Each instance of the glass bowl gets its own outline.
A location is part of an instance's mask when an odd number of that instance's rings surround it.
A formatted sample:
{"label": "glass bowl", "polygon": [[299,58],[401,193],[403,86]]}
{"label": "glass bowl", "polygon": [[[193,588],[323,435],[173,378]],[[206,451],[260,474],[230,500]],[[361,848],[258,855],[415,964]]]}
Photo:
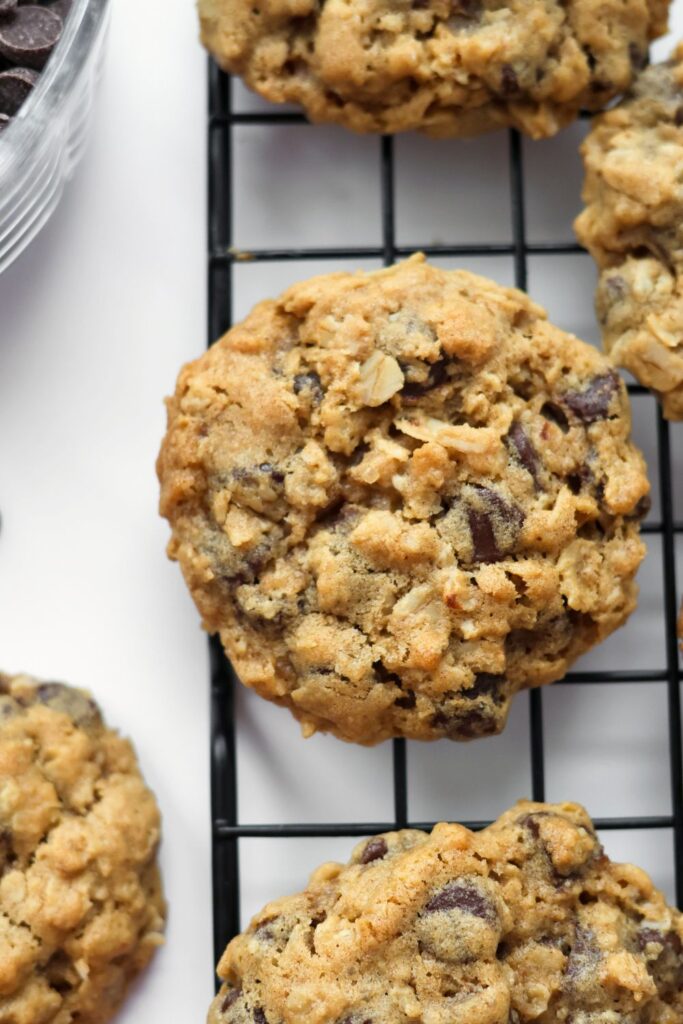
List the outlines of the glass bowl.
{"label": "glass bowl", "polygon": [[60,40],[38,82],[16,115],[0,135],[0,273],[14,260],[42,228],[59,202],[65,184],[83,153],[95,90],[101,65],[109,10],[109,0],[74,0]]}

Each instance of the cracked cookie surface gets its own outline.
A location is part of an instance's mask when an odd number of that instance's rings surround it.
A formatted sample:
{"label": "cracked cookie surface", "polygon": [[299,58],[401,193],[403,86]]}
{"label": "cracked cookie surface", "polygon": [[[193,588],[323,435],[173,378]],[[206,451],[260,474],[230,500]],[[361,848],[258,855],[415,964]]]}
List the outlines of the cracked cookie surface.
{"label": "cracked cookie surface", "polygon": [[668,419],[683,420],[683,197],[680,180],[683,163],[683,45],[668,62],[648,68],[637,79],[632,92],[622,103],[597,119],[582,147],[586,173],[583,197],[587,206],[574,225],[580,241],[589,249],[601,270],[595,302],[606,349],[617,364],[629,370],[639,381],[656,392]]}
{"label": "cracked cookie surface", "polygon": [[132,978],[146,965],[162,938],[165,908],[155,859],[160,823],[155,799],[142,780],[131,744],[105,727],[96,704],[86,693],[58,683],[40,683],[28,677],[0,675],[0,1024],[102,1024],[114,1014]]}
{"label": "cracked cookie surface", "polygon": [[683,1020],[683,919],[639,868],[611,862],[604,854],[587,813],[576,804],[549,805],[521,801],[484,831],[475,834],[458,825],[438,824],[430,834],[408,829],[360,842],[346,865],[331,863],[317,868],[304,892],[269,903],[228,946],[217,969],[224,984],[208,1013],[208,1024],[446,1024],[680,1024]]}
{"label": "cracked cookie surface", "polygon": [[666,30],[667,0],[514,0],[504,3],[494,0],[302,0],[199,0],[202,40],[223,68],[243,77],[247,85],[271,101],[299,103],[313,121],[341,123],[359,132],[394,132],[418,128],[436,136],[472,135],[511,124],[535,138],[552,135],[576,116],[580,108],[599,109],[629,86],[635,73],[646,61],[648,42]]}
{"label": "cracked cookie surface", "polygon": [[417,257],[382,272],[328,275],[295,285],[276,300],[263,303],[180,375],[175,396],[168,401],[168,429],[158,461],[162,512],[173,526],[169,555],[178,560],[207,630],[218,633],[243,683],[295,713],[306,733],[328,730],[345,739],[369,744],[393,736],[468,739],[501,731],[515,691],[559,679],[577,656],[622,624],[636,603],[634,576],[644,553],[638,528],[648,488],[642,457],[629,441],[630,415],[624,385],[599,352],[549,324],[542,310],[521,293],[465,272],[439,270]]}

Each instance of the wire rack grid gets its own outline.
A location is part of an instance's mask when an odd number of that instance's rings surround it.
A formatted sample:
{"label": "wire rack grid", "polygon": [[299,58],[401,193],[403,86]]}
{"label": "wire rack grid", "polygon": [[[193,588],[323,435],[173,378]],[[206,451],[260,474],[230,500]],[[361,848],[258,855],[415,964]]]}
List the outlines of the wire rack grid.
{"label": "wire rack grid", "polygon": [[[241,824],[238,816],[236,736],[234,694],[238,682],[216,636],[209,639],[211,688],[211,760],[214,954],[217,962],[228,940],[240,930],[239,839],[251,837],[359,837],[400,827],[432,828],[434,822],[409,822],[406,741],[392,740],[394,817],[392,821],[353,822]],[[676,901],[683,908],[683,775],[679,664],[676,633],[675,537],[683,531],[683,523],[675,521],[670,429],[657,408],[657,465],[661,502],[660,520],[643,524],[643,532],[661,537],[663,602],[665,621],[665,668],[569,673],[561,684],[658,682],[666,684],[671,814],[595,818],[599,830],[667,829],[672,831]],[[386,266],[418,249],[433,257],[511,256],[514,262],[515,286],[526,290],[528,257],[581,253],[579,245],[565,242],[527,243],[524,197],[523,149],[518,132],[508,131],[511,243],[403,246],[396,243],[394,138],[386,136],[381,139],[381,210],[382,244],[376,247],[284,248],[249,249],[248,260],[267,263],[329,260],[331,270],[341,260],[381,259]],[[233,134],[235,126],[308,124],[301,114],[275,111],[244,113],[234,111],[232,80],[209,62],[208,179],[208,345],[212,344],[232,323],[234,266],[246,256],[232,248],[234,219]],[[542,689],[529,693],[531,792],[534,800],[545,799],[545,769]],[[471,828],[484,828],[489,821],[464,821]],[[645,393],[641,386],[629,384],[631,394]]]}

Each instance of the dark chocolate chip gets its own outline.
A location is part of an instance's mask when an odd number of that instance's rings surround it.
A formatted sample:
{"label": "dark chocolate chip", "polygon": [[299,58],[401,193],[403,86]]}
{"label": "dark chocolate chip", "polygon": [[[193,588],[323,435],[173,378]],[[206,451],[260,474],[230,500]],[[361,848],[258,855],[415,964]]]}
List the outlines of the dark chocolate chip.
{"label": "dark chocolate chip", "polygon": [[11,118],[16,114],[25,101],[35,85],[38,77],[35,71],[25,68],[16,68],[0,72],[0,113],[4,114]]}
{"label": "dark chocolate chip", "polygon": [[467,740],[482,736],[495,735],[499,730],[499,724],[495,715],[483,707],[476,707],[464,713],[448,714],[442,711],[436,712],[432,718],[431,723],[434,728],[443,729],[449,738],[459,740]]}
{"label": "dark chocolate chip", "polygon": [[33,4],[19,7],[11,19],[0,21],[0,53],[8,59],[38,70],[42,69],[59,39],[63,29],[63,23],[61,17],[51,9]]}
{"label": "dark chocolate chip", "polygon": [[674,121],[675,125],[679,127],[683,125],[683,104],[677,108],[674,117]]}
{"label": "dark chocolate chip", "polygon": [[512,65],[505,63],[501,69],[501,90],[503,95],[507,97],[512,97],[520,94],[520,89],[517,75]]}
{"label": "dark chocolate chip", "polygon": [[648,56],[647,51],[643,52],[635,43],[631,42],[628,48],[630,62],[634,71],[642,70],[648,64]]}
{"label": "dark chocolate chip", "polygon": [[502,702],[501,690],[506,681],[505,676],[488,673],[476,673],[474,684],[468,689],[462,691],[462,697],[469,699],[475,699],[482,696],[487,696],[493,699],[497,703]]}
{"label": "dark chocolate chip", "polygon": [[566,974],[569,979],[573,980],[595,967],[601,958],[601,952],[595,941],[595,934],[589,929],[576,924],[574,939],[566,968]]}
{"label": "dark chocolate chip", "polygon": [[349,466],[355,466],[360,464],[365,456],[370,450],[370,445],[364,442],[359,444],[352,454],[349,461]]}
{"label": "dark chocolate chip", "polygon": [[614,302],[623,298],[626,293],[626,283],[623,277],[619,275],[613,275],[605,279],[605,286],[609,299]]}
{"label": "dark chocolate chip", "polygon": [[419,382],[413,382],[407,381],[403,386],[401,390],[401,398],[410,400],[413,399],[418,399],[430,391],[442,384],[448,379],[447,368],[447,360],[441,359],[430,365],[428,374],[426,380]]}
{"label": "dark chocolate chip", "polygon": [[656,943],[662,945],[663,949],[669,948],[678,956],[683,950],[683,945],[680,938],[677,933],[671,931],[663,932],[657,929],[649,928],[644,928],[639,931],[637,938],[639,949],[643,952],[649,943]]}
{"label": "dark chocolate chip", "polygon": [[260,464],[257,468],[260,473],[270,476],[276,483],[284,483],[285,475],[282,471],[277,469],[270,463],[265,462]]}
{"label": "dark chocolate chip", "polygon": [[17,6],[18,0],[0,0],[0,16],[6,16],[9,14],[14,12]]}
{"label": "dark chocolate chip", "polygon": [[64,684],[56,682],[45,682],[37,686],[35,692],[35,698],[37,702],[47,705],[57,711],[68,715],[76,725],[86,728],[91,727],[101,721],[98,707],[93,700],[77,690]]}
{"label": "dark chocolate chip", "polygon": [[236,988],[229,991],[226,995],[221,1005],[221,1012],[224,1013],[238,1000],[241,995],[241,989]]}
{"label": "dark chocolate chip", "polygon": [[268,1024],[267,1018],[264,1011],[261,1007],[256,1007],[253,1011],[253,1019],[256,1024]]}
{"label": "dark chocolate chip", "polygon": [[521,424],[517,421],[515,421],[508,432],[507,439],[524,468],[530,473],[536,485],[538,485],[539,460],[536,452],[529,438]]}
{"label": "dark chocolate chip", "polygon": [[507,501],[494,490],[478,485],[476,489],[484,500],[487,510],[468,505],[467,512],[473,547],[473,561],[487,563],[498,561],[506,557],[507,552],[500,547],[496,535],[494,525],[496,519],[519,530],[524,520],[524,514],[517,506]]}
{"label": "dark chocolate chip", "polygon": [[613,370],[592,379],[584,391],[569,391],[564,393],[563,398],[565,403],[580,420],[585,423],[590,423],[607,418],[612,397],[619,389],[619,377]]}
{"label": "dark chocolate chip", "polygon": [[313,371],[308,372],[295,375],[293,379],[293,387],[294,393],[298,395],[303,391],[309,392],[313,400],[316,404],[323,400],[324,393],[319,375]]}
{"label": "dark chocolate chip", "polygon": [[384,837],[377,837],[370,840],[366,845],[361,855],[360,860],[360,864],[366,864],[384,857],[388,851],[388,848]]}
{"label": "dark chocolate chip", "polygon": [[417,700],[415,692],[411,690],[407,690],[403,695],[397,698],[394,702],[395,706],[407,710],[413,709],[416,706]]}
{"label": "dark chocolate chip", "polygon": [[547,420],[554,423],[565,433],[569,431],[569,423],[566,415],[562,409],[556,404],[552,402],[546,402],[542,407],[540,411],[542,416]]}
{"label": "dark chocolate chip", "polygon": [[432,913],[448,911],[455,909],[480,918],[492,924],[497,921],[498,915],[491,901],[474,885],[466,882],[455,881],[448,883],[431,898],[424,907],[424,913]]}
{"label": "dark chocolate chip", "polygon": [[534,838],[539,838],[540,834],[539,819],[541,818],[550,816],[548,812],[532,812],[517,819],[519,824],[527,828]]}

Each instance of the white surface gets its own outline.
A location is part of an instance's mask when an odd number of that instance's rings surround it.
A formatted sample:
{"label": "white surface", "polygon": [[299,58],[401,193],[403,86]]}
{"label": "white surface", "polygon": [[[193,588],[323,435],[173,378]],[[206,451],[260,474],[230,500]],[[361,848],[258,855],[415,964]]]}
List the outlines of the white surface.
{"label": "white surface", "polygon": [[[59,211],[40,239],[0,281],[0,634],[0,664],[92,688],[112,722],[134,737],[147,778],[159,796],[166,827],[162,859],[171,910],[167,944],[119,1017],[121,1024],[142,1024],[151,1020],[201,1021],[212,990],[206,646],[177,568],[165,560],[166,527],[156,516],[157,490],[153,466],[164,422],[161,402],[183,361],[201,352],[205,339],[205,62],[198,46],[192,4],[115,2],[109,55],[89,152]],[[236,133],[237,243],[241,246],[379,244],[379,144],[375,138],[358,139],[338,130],[240,128]],[[555,687],[544,691],[548,799],[583,799],[594,814],[665,813],[670,809],[664,685],[640,684],[629,687]],[[241,820],[249,822],[391,819],[391,746],[362,751],[321,735],[304,744],[288,714],[241,690],[238,696]],[[400,244],[511,240],[506,138],[502,135],[464,143],[401,138],[396,143],[397,233]],[[489,817],[530,791],[527,695],[518,698],[504,736],[475,744],[409,745],[410,816],[414,819]],[[586,125],[576,125],[553,141],[525,145],[529,240],[571,240],[571,218],[579,208],[580,166],[575,149]],[[244,918],[271,897],[295,889],[322,858],[347,856],[352,840],[251,840],[241,842]],[[650,555],[641,573],[641,607],[626,628],[583,661],[581,668],[664,666],[659,541],[648,537]],[[530,260],[530,288],[561,326],[597,340],[592,304],[593,269],[587,256]],[[241,266],[236,269],[236,314],[301,276],[338,268],[329,263]],[[609,852],[641,862],[672,893],[671,836],[653,831],[605,836]],[[653,401],[639,397],[633,405],[637,436],[656,472]],[[511,258],[468,260],[470,268],[512,283]],[[683,481],[683,428],[673,430],[678,479]],[[263,105],[237,88],[242,110]],[[683,9],[677,8],[674,25],[682,35]],[[683,518],[683,488],[679,484],[677,516]]]}

